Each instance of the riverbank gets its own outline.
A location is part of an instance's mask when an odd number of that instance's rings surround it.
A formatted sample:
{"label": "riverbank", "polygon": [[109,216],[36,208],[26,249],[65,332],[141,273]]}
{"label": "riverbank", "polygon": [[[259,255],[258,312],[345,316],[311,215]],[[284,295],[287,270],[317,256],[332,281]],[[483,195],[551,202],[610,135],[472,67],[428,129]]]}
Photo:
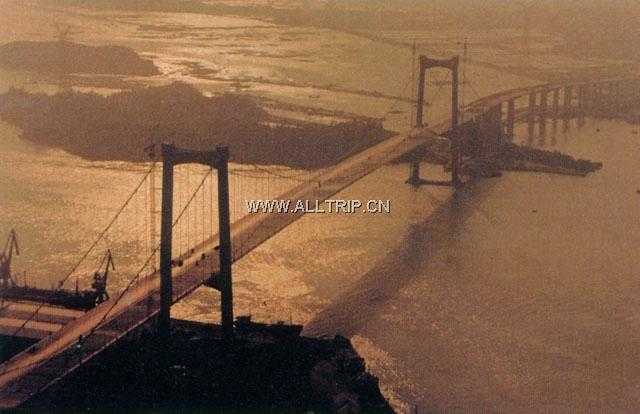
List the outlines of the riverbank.
{"label": "riverbank", "polygon": [[138,412],[204,412],[344,412],[389,413],[393,412],[379,390],[377,379],[366,372],[366,367],[348,339],[338,336],[333,339],[313,339],[299,336],[302,326],[268,325],[245,321],[237,324],[236,336],[231,343],[224,340],[219,326],[185,321],[174,321],[172,337],[164,343],[150,330],[134,338],[129,338],[99,356],[28,404],[25,408],[50,412],[60,410],[134,410]]}

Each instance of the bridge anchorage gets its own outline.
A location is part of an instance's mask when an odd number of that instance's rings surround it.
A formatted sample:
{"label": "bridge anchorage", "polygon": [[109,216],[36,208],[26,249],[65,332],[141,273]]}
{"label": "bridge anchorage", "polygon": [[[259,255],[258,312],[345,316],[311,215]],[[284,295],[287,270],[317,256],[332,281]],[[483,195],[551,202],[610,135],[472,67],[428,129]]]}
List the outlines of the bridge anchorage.
{"label": "bridge anchorage", "polygon": [[[158,331],[163,336],[168,336],[170,332],[171,317],[170,312],[173,299],[172,270],[176,263],[172,258],[173,210],[173,192],[174,166],[181,164],[201,164],[217,170],[218,180],[218,207],[219,241],[218,249],[220,266],[218,274],[212,274],[205,284],[218,290],[221,295],[221,322],[222,328],[226,335],[232,335],[234,323],[232,283],[232,256],[230,211],[229,202],[228,168],[229,152],[227,147],[219,146],[213,151],[200,151],[181,149],[177,148],[172,145],[163,144],[161,149],[163,161],[161,218],[160,261],[160,311],[158,319]],[[204,252],[201,258],[205,258]]]}
{"label": "bridge anchorage", "polygon": [[429,185],[452,186],[457,189],[462,187],[462,182],[460,178],[460,172],[461,158],[459,136],[459,56],[448,59],[433,59],[420,54],[419,61],[419,73],[417,91],[416,128],[421,129],[425,127],[423,123],[426,74],[429,69],[438,68],[450,69],[452,78],[451,105],[451,125],[447,135],[450,141],[451,151],[451,181],[435,181],[422,179],[420,175],[420,164],[418,159],[411,162],[410,178],[406,182],[414,186]]}

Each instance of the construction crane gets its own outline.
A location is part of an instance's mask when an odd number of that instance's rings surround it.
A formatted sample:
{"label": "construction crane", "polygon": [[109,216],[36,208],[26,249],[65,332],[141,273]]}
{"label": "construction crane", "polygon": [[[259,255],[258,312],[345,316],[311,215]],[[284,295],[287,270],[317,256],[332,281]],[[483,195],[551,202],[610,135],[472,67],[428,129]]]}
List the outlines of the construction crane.
{"label": "construction crane", "polygon": [[11,265],[14,251],[16,255],[20,255],[16,232],[12,229],[8,237],[3,250],[0,256],[0,287],[4,289],[15,286],[15,283],[12,277],[11,269]]}
{"label": "construction crane", "polygon": [[[109,270],[116,271],[111,251],[108,249],[106,254],[102,260],[101,264],[98,269],[94,274],[94,279],[92,284],[93,292],[95,296],[95,305],[99,304],[110,299],[107,290],[107,285]],[[101,274],[101,272],[104,264],[104,270]]]}
{"label": "construction crane", "polygon": [[11,277],[10,264],[13,252],[19,253],[15,232],[12,232],[6,244],[5,249],[0,258],[0,273],[2,288],[0,292],[0,299],[40,303],[72,309],[87,311],[109,299],[107,288],[108,277],[111,270],[115,271],[114,261],[110,250],[107,250],[94,274],[91,289],[79,290],[77,278],[75,290],[62,290],[62,281],[57,289],[44,289],[25,285],[19,287]]}

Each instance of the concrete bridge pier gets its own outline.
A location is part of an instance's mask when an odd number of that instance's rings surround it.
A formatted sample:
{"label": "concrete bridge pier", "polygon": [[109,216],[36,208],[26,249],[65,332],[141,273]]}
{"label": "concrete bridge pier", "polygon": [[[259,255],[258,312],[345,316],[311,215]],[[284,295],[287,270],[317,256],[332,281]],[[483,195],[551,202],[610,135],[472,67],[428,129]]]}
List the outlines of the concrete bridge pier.
{"label": "concrete bridge pier", "polygon": [[553,90],[553,98],[552,117],[553,121],[552,122],[552,137],[553,141],[552,142],[555,146],[558,127],[558,121],[560,117],[560,90],[561,89],[557,88]]}
{"label": "concrete bridge pier", "polygon": [[546,136],[547,128],[548,106],[548,90],[544,90],[540,92],[540,103],[539,124],[540,136],[543,141]]}
{"label": "concrete bridge pier", "polygon": [[610,106],[617,112],[623,110],[625,106],[625,101],[622,90],[622,85],[618,82],[611,82],[609,85]]}
{"label": "concrete bridge pier", "polygon": [[562,122],[563,128],[562,127],[563,132],[567,133],[570,129],[571,122],[570,118],[563,118]]}
{"label": "concrete bridge pier", "polygon": [[605,111],[610,111],[615,110],[616,103],[614,97],[614,88],[613,83],[609,82],[610,83],[596,85],[596,89],[597,93],[594,99],[594,110],[597,110],[598,112]]}
{"label": "concrete bridge pier", "polygon": [[489,141],[491,144],[499,147],[505,139],[504,132],[502,126],[503,106],[501,102],[488,110],[486,119],[487,125],[487,131],[489,135]]}
{"label": "concrete bridge pier", "polygon": [[585,119],[587,108],[587,85],[581,85],[578,89],[578,108],[577,112],[578,128],[582,127],[585,123]]}
{"label": "concrete bridge pier", "polygon": [[608,100],[613,107],[618,111],[622,106],[622,95],[621,91],[620,84],[616,82],[610,82],[607,86],[607,96]]}
{"label": "concrete bridge pier", "polygon": [[569,131],[570,127],[570,120],[572,117],[574,111],[573,104],[573,87],[569,85],[564,87],[563,106],[563,132]]}
{"label": "concrete bridge pier", "polygon": [[515,114],[516,110],[515,105],[515,99],[509,99],[507,106],[506,122],[505,133],[505,137],[509,142],[513,142],[514,138]]}
{"label": "concrete bridge pier", "polygon": [[503,108],[504,106],[502,102],[498,104],[493,108],[492,108],[494,112],[494,116],[493,120],[495,129],[497,134],[498,142],[501,143],[506,140],[505,132],[503,126],[503,118],[504,112]]}
{"label": "concrete bridge pier", "polygon": [[626,102],[627,106],[640,106],[640,81],[632,81],[625,85],[625,89],[627,97]]}
{"label": "concrete bridge pier", "polygon": [[594,111],[597,107],[598,96],[599,92],[599,85],[595,84],[591,84],[586,86],[585,91],[586,89],[586,97],[585,101],[586,105],[586,116],[592,115]]}
{"label": "concrete bridge pier", "polygon": [[636,108],[640,106],[640,80],[632,80],[620,85],[622,91],[623,97],[624,107],[627,108],[636,106]]}
{"label": "concrete bridge pier", "polygon": [[564,89],[564,97],[563,102],[564,116],[567,118],[571,117],[572,114],[574,110],[573,105],[573,90],[572,86],[566,86]]}
{"label": "concrete bridge pier", "polygon": [[590,113],[599,112],[607,107],[607,103],[611,102],[612,92],[609,85],[595,84],[593,86],[593,94],[591,104],[591,108]]}
{"label": "concrete bridge pier", "polygon": [[553,109],[552,107],[553,115],[553,119],[556,120],[559,118],[560,114],[560,90],[558,89],[554,89],[553,92]]}
{"label": "concrete bridge pier", "polygon": [[586,117],[589,113],[591,109],[591,105],[593,93],[593,89],[592,85],[585,85],[583,88],[583,93],[582,97],[583,99],[583,103],[582,107],[584,116]]}
{"label": "concrete bridge pier", "polygon": [[592,84],[587,87],[587,114],[592,115],[597,108],[597,104],[599,100],[600,89],[598,84]]}
{"label": "concrete bridge pier", "polygon": [[507,139],[504,135],[502,117],[502,104],[498,104],[491,107],[482,114],[479,118],[477,128],[478,134],[475,138],[474,152],[470,156],[483,159],[492,159],[500,149],[503,142]]}
{"label": "concrete bridge pier", "polygon": [[536,106],[536,94],[537,93],[533,92],[529,94],[528,110],[527,115],[528,135],[527,137],[529,144],[532,144],[535,137],[535,128]]}
{"label": "concrete bridge pier", "polygon": [[620,111],[621,110],[625,110],[632,105],[633,99],[633,93],[636,92],[631,84],[627,84],[619,82],[616,82],[616,98],[618,101]]}

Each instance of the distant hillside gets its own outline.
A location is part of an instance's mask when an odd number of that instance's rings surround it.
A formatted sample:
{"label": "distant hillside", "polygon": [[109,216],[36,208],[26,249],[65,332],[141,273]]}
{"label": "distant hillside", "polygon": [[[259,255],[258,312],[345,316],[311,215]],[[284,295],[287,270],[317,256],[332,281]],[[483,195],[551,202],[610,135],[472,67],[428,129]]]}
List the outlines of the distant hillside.
{"label": "distant hillside", "polygon": [[89,46],[66,41],[15,41],[0,46],[0,67],[17,70],[23,70],[59,74],[80,73],[148,76],[158,74],[158,70],[151,61],[142,58],[134,51],[128,48],[120,46]]}

